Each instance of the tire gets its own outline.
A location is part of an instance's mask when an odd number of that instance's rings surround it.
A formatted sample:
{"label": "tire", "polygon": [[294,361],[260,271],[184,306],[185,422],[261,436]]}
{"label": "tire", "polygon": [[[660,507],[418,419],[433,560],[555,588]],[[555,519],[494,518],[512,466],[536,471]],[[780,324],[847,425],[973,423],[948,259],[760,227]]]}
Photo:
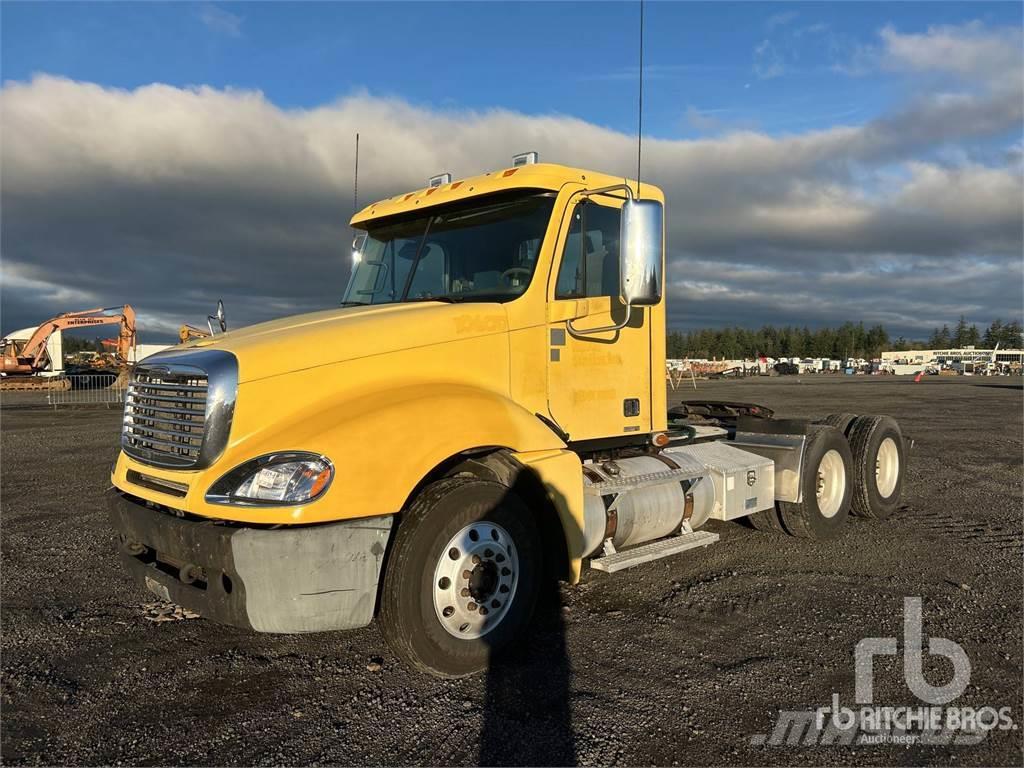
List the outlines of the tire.
{"label": "tire", "polygon": [[757,531],[764,532],[784,534],[788,533],[784,527],[777,508],[773,508],[754,513],[746,517]]}
{"label": "tire", "polygon": [[416,669],[438,677],[458,678],[486,669],[491,658],[527,630],[536,602],[543,571],[542,543],[534,517],[523,501],[499,483],[462,476],[443,479],[424,487],[407,512],[396,533],[382,585],[379,619],[383,634],[397,655]]}
{"label": "tire", "polygon": [[845,435],[848,435],[848,431],[850,424],[858,417],[854,414],[844,413],[834,413],[814,422],[815,424],[835,427],[838,430]]}
{"label": "tire", "polygon": [[854,421],[849,431],[849,439],[853,456],[853,487],[852,512],[857,516],[881,520],[889,518],[897,508],[901,494],[906,465],[903,440],[900,428],[895,420],[887,416],[861,416]]}
{"label": "tire", "polygon": [[[843,434],[833,426],[817,425],[809,428],[805,449],[801,481],[802,499],[801,503],[779,502],[778,506],[784,526],[793,536],[823,540],[836,538],[842,531],[850,510],[853,487],[853,459],[849,444]],[[819,472],[823,477],[822,496],[819,497]]]}

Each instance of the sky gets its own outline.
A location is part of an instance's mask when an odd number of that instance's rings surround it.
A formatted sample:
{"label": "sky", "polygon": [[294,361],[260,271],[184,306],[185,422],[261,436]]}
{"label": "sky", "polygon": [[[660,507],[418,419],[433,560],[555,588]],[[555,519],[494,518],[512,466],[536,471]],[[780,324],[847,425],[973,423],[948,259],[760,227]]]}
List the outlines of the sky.
{"label": "sky", "polygon": [[[222,296],[233,326],[336,305],[347,282],[354,132],[360,132],[360,197],[363,203],[424,186],[429,175],[448,170],[457,178],[507,166],[516,151],[538,150],[542,160],[635,176],[639,6],[635,3],[5,3],[0,6],[0,320],[3,332],[38,323],[57,312],[131,302],[145,340],[171,339],[182,322],[201,324]],[[649,3],[645,6],[644,177],[666,191],[669,323],[676,329],[725,325],[883,323],[892,334],[918,338],[962,315],[981,325],[1022,315],[1024,196],[1022,6],[1018,3]]]}

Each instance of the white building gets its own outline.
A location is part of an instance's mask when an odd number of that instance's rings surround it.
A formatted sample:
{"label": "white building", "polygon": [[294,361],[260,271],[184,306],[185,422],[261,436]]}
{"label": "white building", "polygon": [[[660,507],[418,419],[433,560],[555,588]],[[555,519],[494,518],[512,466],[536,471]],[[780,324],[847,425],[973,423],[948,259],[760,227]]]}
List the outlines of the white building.
{"label": "white building", "polygon": [[[1024,365],[1024,349],[988,349],[969,346],[959,349],[915,350],[883,352],[881,357],[884,364],[898,372],[913,372],[931,367],[938,368],[948,368],[964,372],[980,372],[988,368],[1007,367],[1019,367]],[[908,366],[915,370],[906,370]]]}
{"label": "white building", "polygon": [[[47,342],[46,349],[50,363],[46,371],[40,374],[46,376],[58,375],[64,372],[62,339],[59,331],[51,334]],[[17,330],[3,337],[23,344],[29,340],[38,328],[38,326]]]}

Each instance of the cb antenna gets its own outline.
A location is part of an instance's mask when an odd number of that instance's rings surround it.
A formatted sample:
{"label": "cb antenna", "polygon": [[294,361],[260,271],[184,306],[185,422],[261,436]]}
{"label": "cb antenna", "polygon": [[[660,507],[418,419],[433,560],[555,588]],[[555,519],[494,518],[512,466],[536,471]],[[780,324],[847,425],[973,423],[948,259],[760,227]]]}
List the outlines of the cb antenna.
{"label": "cb antenna", "polygon": [[638,110],[638,135],[637,158],[637,197],[640,197],[641,164],[642,152],[642,132],[643,110],[643,66],[644,0],[639,0],[640,12],[639,37],[639,87]]}
{"label": "cb antenna", "polygon": [[355,135],[355,150],[354,173],[353,200],[353,217],[358,211],[358,184],[359,162],[359,135],[358,131]]}

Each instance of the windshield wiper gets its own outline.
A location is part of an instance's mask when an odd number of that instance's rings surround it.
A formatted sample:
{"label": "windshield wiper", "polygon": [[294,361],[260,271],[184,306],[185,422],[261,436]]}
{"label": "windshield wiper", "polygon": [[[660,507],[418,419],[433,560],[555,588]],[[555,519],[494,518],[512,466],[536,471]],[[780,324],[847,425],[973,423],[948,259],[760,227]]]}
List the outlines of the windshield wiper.
{"label": "windshield wiper", "polygon": [[343,301],[338,305],[342,307],[357,306],[369,306],[372,302],[356,301]]}

